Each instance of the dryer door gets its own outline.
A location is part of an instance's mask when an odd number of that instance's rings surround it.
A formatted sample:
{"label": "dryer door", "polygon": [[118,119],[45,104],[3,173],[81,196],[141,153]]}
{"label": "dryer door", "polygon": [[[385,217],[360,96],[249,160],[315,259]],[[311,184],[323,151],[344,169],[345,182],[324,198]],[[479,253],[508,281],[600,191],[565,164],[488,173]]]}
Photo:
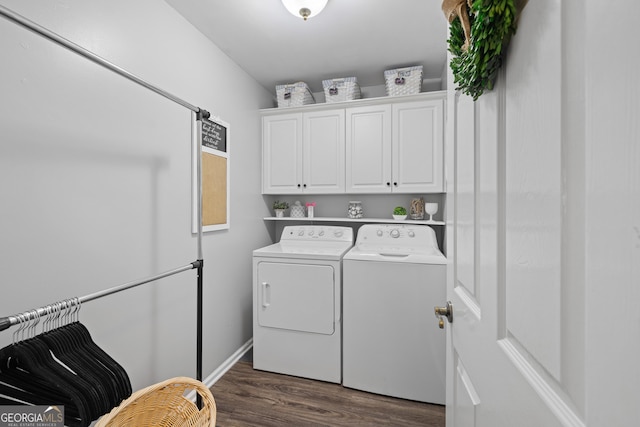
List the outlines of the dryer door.
{"label": "dryer door", "polygon": [[335,270],[333,266],[327,265],[285,263],[278,263],[263,261],[258,263],[257,272],[258,276],[257,285],[258,305],[257,309],[259,326],[270,327],[312,333],[331,335],[335,330],[334,316],[335,312]]}

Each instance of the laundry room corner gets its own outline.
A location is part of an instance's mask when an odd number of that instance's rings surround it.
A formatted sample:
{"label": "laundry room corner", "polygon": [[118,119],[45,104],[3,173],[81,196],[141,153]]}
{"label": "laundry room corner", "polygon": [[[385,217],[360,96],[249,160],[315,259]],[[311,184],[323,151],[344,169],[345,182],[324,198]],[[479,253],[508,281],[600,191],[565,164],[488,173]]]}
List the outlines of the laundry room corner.
{"label": "laundry room corner", "polygon": [[[62,299],[82,295],[147,276],[196,260],[196,237],[191,231],[191,112],[8,20],[0,17],[0,51],[9,59],[0,87],[4,99],[0,106],[0,132],[4,141],[0,149],[0,193],[3,204],[0,282],[10,287],[10,295],[0,300],[0,316],[9,315]],[[270,94],[165,2],[149,1],[86,2],[77,0],[61,2],[0,0],[0,5],[177,97],[184,99],[230,124],[229,229],[204,233],[202,241],[204,266],[203,371],[205,378],[251,339],[251,250],[271,241],[259,217],[269,215],[260,198],[260,122],[257,111],[273,102]],[[130,373],[134,389],[177,375],[196,376],[196,278],[193,272],[83,305],[80,316],[93,335]],[[11,333],[0,334],[0,345],[11,343]]]}

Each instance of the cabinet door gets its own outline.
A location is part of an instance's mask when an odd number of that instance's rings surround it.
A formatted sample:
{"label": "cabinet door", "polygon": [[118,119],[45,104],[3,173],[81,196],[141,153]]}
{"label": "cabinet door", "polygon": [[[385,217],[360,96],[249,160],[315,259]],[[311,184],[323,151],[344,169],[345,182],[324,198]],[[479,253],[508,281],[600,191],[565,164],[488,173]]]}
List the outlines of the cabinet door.
{"label": "cabinet door", "polygon": [[289,194],[302,192],[302,113],[296,113],[273,116],[263,117],[263,168],[262,172],[263,178],[262,194]]}
{"label": "cabinet door", "polygon": [[343,109],[335,110],[304,113],[303,118],[303,193],[344,193],[345,189],[345,115]]}
{"label": "cabinet door", "polygon": [[349,108],[346,111],[346,192],[351,193],[382,193],[391,191],[391,105],[383,105]]}
{"label": "cabinet door", "polygon": [[393,151],[392,155],[393,187],[393,192],[404,193],[429,192],[443,192],[443,100],[429,100],[416,102],[393,104]]}

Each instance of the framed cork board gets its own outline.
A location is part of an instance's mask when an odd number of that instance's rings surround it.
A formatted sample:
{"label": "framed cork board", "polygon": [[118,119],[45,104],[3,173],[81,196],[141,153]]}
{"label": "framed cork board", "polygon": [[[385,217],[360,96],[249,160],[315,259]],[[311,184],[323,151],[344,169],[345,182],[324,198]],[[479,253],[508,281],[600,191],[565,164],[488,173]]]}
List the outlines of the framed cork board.
{"label": "framed cork board", "polygon": [[[216,118],[202,119],[202,224],[204,232],[226,229],[230,228],[229,213],[229,176],[229,139],[230,129],[229,124]],[[194,188],[194,203],[192,225],[192,232],[197,232],[197,167],[194,167],[194,174],[192,187]],[[194,155],[197,156],[197,145],[194,150]],[[197,144],[197,138],[195,138],[195,144]],[[195,157],[194,162],[198,161]]]}

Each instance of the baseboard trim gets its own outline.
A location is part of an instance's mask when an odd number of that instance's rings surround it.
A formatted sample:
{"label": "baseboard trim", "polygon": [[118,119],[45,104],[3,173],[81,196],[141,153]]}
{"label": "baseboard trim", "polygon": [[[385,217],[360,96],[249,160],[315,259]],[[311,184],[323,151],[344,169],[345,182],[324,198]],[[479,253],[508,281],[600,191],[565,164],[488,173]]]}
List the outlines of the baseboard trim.
{"label": "baseboard trim", "polygon": [[[208,388],[210,388],[227,372],[253,347],[253,337],[246,342],[219,366],[208,376],[201,382]],[[192,401],[196,401],[196,391],[194,390],[184,396]]]}
{"label": "baseboard trim", "polygon": [[245,343],[235,352],[220,365],[208,376],[204,379],[202,381],[209,389],[246,354],[253,346],[253,337]]}

